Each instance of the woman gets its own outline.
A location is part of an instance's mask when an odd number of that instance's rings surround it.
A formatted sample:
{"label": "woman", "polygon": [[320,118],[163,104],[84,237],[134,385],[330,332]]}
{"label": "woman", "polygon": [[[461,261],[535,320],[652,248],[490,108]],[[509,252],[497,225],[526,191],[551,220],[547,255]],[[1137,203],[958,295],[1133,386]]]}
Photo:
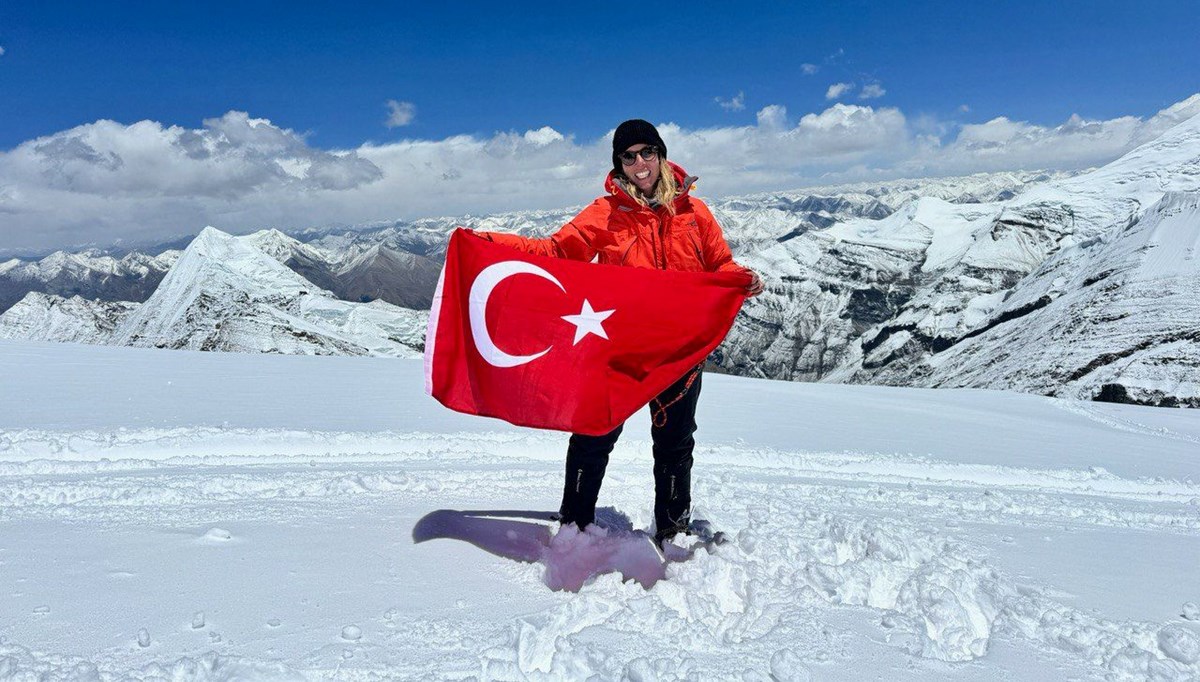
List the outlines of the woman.
{"label": "woman", "polygon": [[[608,194],[596,200],[550,238],[532,239],[501,233],[477,233],[493,241],[536,254],[627,266],[702,272],[743,271],[751,275],[747,296],[758,296],[764,286],[756,274],[734,262],[719,225],[705,204],[688,193],[695,179],[667,159],[667,147],[652,124],[636,118],[618,125],[613,138],[613,168],[604,184]],[[655,491],[655,540],[660,545],[680,532],[686,532],[690,522],[692,453],[694,446],[695,412],[701,385],[701,366],[696,368],[651,401]],[[605,436],[572,435],[568,446],[565,483],[560,513],[562,524],[575,523],[581,530],[594,521],[596,503],[609,456],[623,428],[619,426]]]}

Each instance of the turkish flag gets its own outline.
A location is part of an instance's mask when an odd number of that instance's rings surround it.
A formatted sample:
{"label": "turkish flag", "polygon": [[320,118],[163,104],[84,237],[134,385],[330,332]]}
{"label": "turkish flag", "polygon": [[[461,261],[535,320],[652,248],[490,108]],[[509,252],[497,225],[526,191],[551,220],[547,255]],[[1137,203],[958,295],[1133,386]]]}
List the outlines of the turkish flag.
{"label": "turkish flag", "polygon": [[741,272],[695,273],[614,266],[532,255],[458,229],[452,234],[431,311],[425,349],[426,391],[455,411],[500,418],[513,424],[593,435],[608,433],[702,361],[726,336],[744,299],[750,276]]}

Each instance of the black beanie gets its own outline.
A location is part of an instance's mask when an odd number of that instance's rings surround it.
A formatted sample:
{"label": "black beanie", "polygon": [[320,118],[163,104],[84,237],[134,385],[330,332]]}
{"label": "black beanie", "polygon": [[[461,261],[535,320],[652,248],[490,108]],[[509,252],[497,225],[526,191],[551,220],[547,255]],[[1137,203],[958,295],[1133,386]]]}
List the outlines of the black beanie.
{"label": "black beanie", "polygon": [[612,158],[614,169],[619,173],[623,173],[623,167],[618,155],[632,145],[641,144],[653,145],[658,149],[660,158],[667,158],[667,148],[655,127],[650,123],[641,119],[631,119],[620,124],[614,133]]}

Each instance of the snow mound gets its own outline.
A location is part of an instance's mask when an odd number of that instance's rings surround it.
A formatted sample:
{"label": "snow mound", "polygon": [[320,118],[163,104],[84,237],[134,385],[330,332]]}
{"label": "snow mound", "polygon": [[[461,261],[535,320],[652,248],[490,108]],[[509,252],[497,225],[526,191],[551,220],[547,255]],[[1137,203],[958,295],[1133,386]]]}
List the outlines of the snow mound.
{"label": "snow mound", "polygon": [[340,635],[343,640],[348,641],[358,641],[362,639],[363,635],[362,629],[355,625],[347,625],[342,628]]}
{"label": "snow mound", "polygon": [[207,542],[220,543],[232,541],[233,537],[231,532],[225,529],[214,527],[205,532],[201,539]]}

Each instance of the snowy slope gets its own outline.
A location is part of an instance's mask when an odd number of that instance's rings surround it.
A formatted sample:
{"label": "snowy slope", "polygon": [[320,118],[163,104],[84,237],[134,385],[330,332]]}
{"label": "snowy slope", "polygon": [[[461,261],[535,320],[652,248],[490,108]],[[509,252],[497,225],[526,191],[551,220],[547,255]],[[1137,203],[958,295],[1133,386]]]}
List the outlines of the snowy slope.
{"label": "snowy slope", "polygon": [[1033,306],[1040,300],[1051,301],[1022,317],[1020,323],[1002,325],[990,334],[971,338],[928,360],[920,383],[938,386],[1007,386],[1026,391],[1089,398],[1107,390],[1105,398],[1119,401],[1200,407],[1200,193],[1169,193],[1136,221],[1103,240],[1093,240],[1059,252],[1028,278],[1009,302],[1009,307]]}
{"label": "snowy slope", "polygon": [[[1040,336],[1041,344],[1009,345],[1012,328],[1074,287],[1075,293],[1041,315],[1042,330],[1063,319],[1081,319],[1089,315],[1068,305],[1121,307],[1145,293],[1117,288],[1124,276],[1093,290],[1100,298],[1080,292],[1100,273],[1128,267],[1096,258],[1121,258],[1122,247],[1096,250],[1094,246],[1138,239],[1129,229],[1167,192],[1200,192],[1200,120],[1197,116],[1101,169],[1037,185],[1007,201],[956,205],[933,198],[918,199],[884,219],[859,218],[807,233],[746,257],[747,263],[767,275],[769,292],[750,302],[716,358],[721,366],[736,373],[777,378],[911,385],[1010,388],[1090,398],[1099,396],[1115,374],[1090,371],[1071,377],[1077,369],[1126,357],[1133,346],[1160,345],[1173,334],[1151,319],[1167,317],[1169,329],[1200,326],[1195,307],[1185,303],[1200,294],[1183,262],[1165,262],[1155,276],[1182,287],[1175,296],[1111,322],[1106,338],[1080,345],[1065,336]],[[1191,402],[1195,390],[1185,376],[1200,362],[1200,345],[1184,337],[1166,354],[1147,361],[1166,365],[1145,391],[1123,384],[1105,396],[1150,402]],[[1200,228],[1185,215],[1173,219],[1171,229],[1185,249]],[[1009,371],[1028,359],[1022,353],[1038,354],[1041,359],[1018,372],[990,371],[994,358],[1006,358]],[[956,354],[957,361],[945,361],[938,355],[966,342],[975,351]]]}
{"label": "snowy slope", "polygon": [[336,272],[337,284],[333,291],[341,299],[354,301],[380,299],[399,306],[417,309],[429,309],[441,270],[441,262],[411,252],[394,250],[381,244],[376,244],[345,264]]}
{"label": "snowy slope", "polygon": [[238,237],[240,241],[247,243],[278,261],[309,282],[322,289],[336,293],[339,285],[335,272],[337,264],[330,260],[330,255],[325,253],[275,229],[268,229]]}
{"label": "snowy slope", "polygon": [[415,358],[421,345],[425,313],[379,303],[369,306],[339,301],[250,244],[210,227],[199,233],[150,298],[127,317],[115,331],[109,343],[120,345],[203,350],[316,354],[381,354]]}
{"label": "snowy slope", "polygon": [[0,339],[12,339],[88,343],[105,343],[120,322],[138,304],[124,301],[92,301],[76,296],[69,299],[53,295],[31,292],[15,305],[0,314]]}
{"label": "snowy slope", "polygon": [[111,301],[141,301],[146,299],[179,255],[179,251],[166,251],[156,256],[133,252],[118,259],[95,250],[76,253],[58,251],[38,261],[23,262],[15,258],[0,264],[0,312],[5,311],[30,292],[40,292],[69,298],[78,294],[84,298]]}
{"label": "snowy slope", "polygon": [[[645,540],[652,499],[647,415],[635,416],[613,455],[601,501],[606,533],[557,533],[543,515],[558,503],[565,438],[448,412],[423,395],[420,362],[392,359],[222,354],[0,341],[0,571],[0,679],[483,679],[1188,680],[1200,673],[1200,595],[1193,573],[1200,560],[1200,422],[1196,412],[1077,402],[1011,393],[767,382],[710,374],[700,406],[695,492],[698,504],[735,537],[729,544],[663,566]],[[549,588],[563,577],[582,579],[578,593]]]}

